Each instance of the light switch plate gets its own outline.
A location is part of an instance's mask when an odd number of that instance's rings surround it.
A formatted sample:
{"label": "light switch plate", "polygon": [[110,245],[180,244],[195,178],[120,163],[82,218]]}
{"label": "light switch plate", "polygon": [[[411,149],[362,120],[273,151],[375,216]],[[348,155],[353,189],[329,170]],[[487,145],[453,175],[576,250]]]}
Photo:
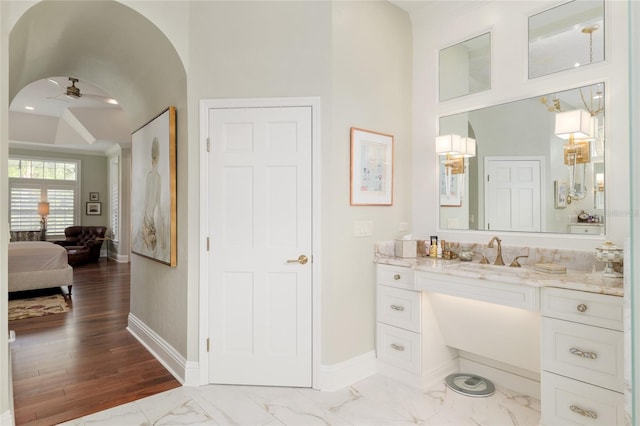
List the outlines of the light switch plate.
{"label": "light switch plate", "polygon": [[372,236],[373,232],[373,221],[354,221],[354,237],[363,237]]}

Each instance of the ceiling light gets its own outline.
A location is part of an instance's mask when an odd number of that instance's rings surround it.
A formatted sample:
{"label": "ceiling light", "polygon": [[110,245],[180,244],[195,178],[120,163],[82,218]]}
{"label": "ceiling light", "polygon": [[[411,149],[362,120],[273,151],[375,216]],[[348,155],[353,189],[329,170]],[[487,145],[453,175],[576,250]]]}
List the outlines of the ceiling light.
{"label": "ceiling light", "polygon": [[113,98],[106,98],[105,101],[106,103],[114,105],[118,105],[119,104],[117,100]]}
{"label": "ceiling light", "polygon": [[579,67],[580,65],[579,61],[578,63],[577,61],[574,65],[574,67]]}
{"label": "ceiling light", "polygon": [[25,106],[24,108],[29,111],[32,111],[36,109],[32,106]]}

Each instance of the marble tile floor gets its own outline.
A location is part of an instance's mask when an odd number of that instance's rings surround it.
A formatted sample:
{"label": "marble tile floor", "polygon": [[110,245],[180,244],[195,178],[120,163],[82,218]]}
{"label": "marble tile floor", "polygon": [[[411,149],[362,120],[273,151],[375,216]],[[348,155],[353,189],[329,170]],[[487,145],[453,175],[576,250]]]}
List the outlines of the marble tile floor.
{"label": "marble tile floor", "polygon": [[494,395],[483,398],[467,397],[452,391],[443,384],[428,391],[422,391],[378,375],[374,375],[345,389],[334,392],[322,392],[310,389],[248,386],[213,385],[197,387],[181,387],[65,423],[66,426],[87,425],[251,425],[298,425],[302,426],[325,425],[437,425],[462,426],[538,425],[540,417],[540,400],[497,387]]}

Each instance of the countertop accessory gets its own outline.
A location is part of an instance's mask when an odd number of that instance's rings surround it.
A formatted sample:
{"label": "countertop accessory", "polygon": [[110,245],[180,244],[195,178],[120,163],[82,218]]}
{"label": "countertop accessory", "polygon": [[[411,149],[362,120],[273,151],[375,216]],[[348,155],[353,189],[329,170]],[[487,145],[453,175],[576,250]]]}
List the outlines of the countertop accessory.
{"label": "countertop accessory", "polygon": [[446,385],[454,391],[466,396],[479,397],[487,397],[493,395],[495,392],[495,385],[489,380],[477,375],[461,373],[448,375],[445,379]]}
{"label": "countertop accessory", "polygon": [[474,253],[474,252],[467,250],[463,250],[458,253],[458,257],[459,257],[461,261],[471,261],[473,257]]}
{"label": "countertop accessory", "polygon": [[603,271],[603,276],[608,277],[619,278],[623,276],[622,274],[615,271],[612,264],[615,262],[623,262],[623,249],[619,248],[611,241],[606,241],[599,247],[595,249],[594,256],[599,260],[605,263],[605,267]]}

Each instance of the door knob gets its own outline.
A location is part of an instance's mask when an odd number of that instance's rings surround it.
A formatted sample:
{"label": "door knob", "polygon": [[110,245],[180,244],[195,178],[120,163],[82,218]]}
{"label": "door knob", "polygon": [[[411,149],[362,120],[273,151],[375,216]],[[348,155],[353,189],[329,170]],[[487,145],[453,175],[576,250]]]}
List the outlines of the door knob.
{"label": "door knob", "polygon": [[285,262],[290,263],[298,263],[303,265],[307,263],[308,261],[308,260],[307,256],[303,255],[301,255],[296,259],[290,259]]}

